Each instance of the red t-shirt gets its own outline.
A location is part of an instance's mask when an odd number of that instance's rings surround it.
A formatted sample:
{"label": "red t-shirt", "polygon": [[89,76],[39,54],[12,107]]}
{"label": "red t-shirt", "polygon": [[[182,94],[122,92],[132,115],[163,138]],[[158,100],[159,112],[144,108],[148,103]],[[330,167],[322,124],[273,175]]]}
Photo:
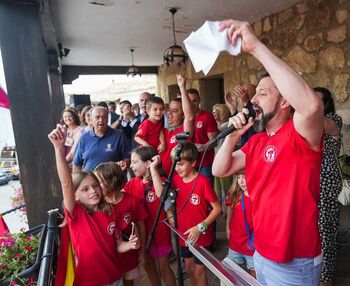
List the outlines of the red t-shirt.
{"label": "red t-shirt", "polygon": [[137,136],[145,140],[149,145],[153,147],[157,150],[157,149],[160,144],[160,139],[159,141],[160,133],[163,129],[162,122],[160,121],[156,123],[151,122],[149,119],[147,119],[141,123],[135,136]]}
{"label": "red t-shirt", "polygon": [[[160,200],[157,196],[155,192],[153,187],[147,192],[146,197],[144,193],[149,183],[143,183],[141,178],[135,177],[124,186],[125,192],[129,193],[140,200],[143,204],[145,208],[149,215],[145,220],[146,236],[147,241],[150,232],[160,204]],[[167,225],[163,223],[159,223],[156,229],[155,234],[155,240],[151,241],[153,245],[156,239],[156,245],[159,246],[171,245],[170,231]],[[160,214],[159,221],[160,222],[166,218],[166,213],[162,210]]]}
{"label": "red t-shirt", "polygon": [[166,144],[166,148],[164,152],[160,154],[161,159],[162,163],[162,167],[165,173],[169,174],[171,167],[172,163],[171,152],[173,148],[177,146],[177,141],[175,137],[178,134],[185,131],[182,124],[179,128],[169,131],[168,129],[164,128],[163,130]]}
{"label": "red t-shirt", "polygon": [[[147,218],[148,214],[143,206],[138,199],[128,193],[123,192],[123,197],[121,201],[115,204],[115,210],[117,218],[117,224],[120,228],[122,232],[128,236],[131,236],[132,226],[131,222],[143,221]],[[123,260],[122,267],[123,272],[129,271],[137,267],[138,263],[138,250],[130,250],[130,251],[123,253],[118,254],[121,262]]]}
{"label": "red t-shirt", "polygon": [[[242,254],[252,256],[255,252],[248,248],[249,238],[246,229],[243,213],[241,202],[241,198],[238,203],[232,206],[227,206],[232,208],[232,215],[230,223],[230,234],[229,245],[230,249]],[[245,215],[249,229],[250,233],[253,233],[252,208],[251,202],[248,196],[244,195],[244,203]]]}
{"label": "red t-shirt", "polygon": [[[200,174],[195,188],[192,194],[191,194],[194,183],[196,179],[195,178],[191,181],[187,183],[183,182],[183,180],[180,176],[176,174],[173,181],[173,186],[179,189],[176,200],[177,211],[184,209],[178,213],[178,230],[183,233],[192,227],[202,222],[208,216],[211,211],[211,207],[210,203],[214,202],[218,200],[217,196],[208,179],[204,175]],[[212,244],[214,238],[213,225],[209,225],[205,234],[201,234],[196,244],[200,246],[208,246]],[[180,246],[186,246],[185,242],[180,238]]]}
{"label": "red t-shirt", "polygon": [[[209,141],[208,134],[207,136],[208,133],[217,132],[219,131],[217,125],[216,121],[211,113],[203,110],[201,110],[200,113],[195,116],[194,125],[195,130],[194,135],[194,143],[205,144]],[[202,166],[211,166],[213,162],[215,154],[215,150],[213,149],[208,151],[207,151],[206,155],[203,161]],[[200,153],[198,158],[196,167],[198,167],[202,159],[202,154],[204,153]]]}
{"label": "red t-shirt", "polygon": [[319,215],[317,204],[320,194],[320,168],[322,157],[322,151],[315,151],[311,149],[303,137],[298,134],[294,127],[293,121],[289,120],[273,136],[269,136],[265,133],[260,133],[253,136],[241,149],[246,154],[246,184],[253,207],[254,237],[256,250],[266,258],[278,262],[287,262],[295,258],[312,258],[318,256],[321,251],[320,237],[317,224]]}
{"label": "red t-shirt", "polygon": [[[176,135],[180,133],[184,132],[184,126],[182,125],[178,127],[178,128],[170,130],[166,128],[163,129],[166,144],[166,148],[164,152],[159,154],[161,158],[163,171],[167,174],[169,175],[172,164],[171,152],[173,148],[177,146],[178,142],[176,139]],[[186,142],[193,142],[193,138],[189,138]]]}
{"label": "red t-shirt", "polygon": [[74,285],[78,285],[97,286],[109,284],[121,279],[122,270],[119,257],[116,248],[116,235],[120,235],[120,231],[116,224],[116,214],[106,215],[101,211],[97,211],[91,214],[86,211],[79,203],[76,203],[71,217],[65,209],[65,216],[67,220],[75,256],[76,266],[75,272]]}

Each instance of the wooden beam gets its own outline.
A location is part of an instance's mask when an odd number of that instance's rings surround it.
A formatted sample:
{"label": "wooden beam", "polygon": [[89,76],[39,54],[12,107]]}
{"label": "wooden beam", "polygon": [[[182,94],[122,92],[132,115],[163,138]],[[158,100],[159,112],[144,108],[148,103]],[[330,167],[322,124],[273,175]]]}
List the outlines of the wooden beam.
{"label": "wooden beam", "polygon": [[0,42],[7,88],[11,107],[11,113],[21,176],[21,182],[24,190],[28,219],[30,227],[47,222],[47,211],[53,208],[60,207],[62,202],[60,186],[56,171],[53,148],[49,142],[47,135],[55,125],[56,121],[53,116],[53,108],[50,96],[48,62],[46,48],[44,43],[38,5],[22,5],[12,0],[2,0],[0,6]]}

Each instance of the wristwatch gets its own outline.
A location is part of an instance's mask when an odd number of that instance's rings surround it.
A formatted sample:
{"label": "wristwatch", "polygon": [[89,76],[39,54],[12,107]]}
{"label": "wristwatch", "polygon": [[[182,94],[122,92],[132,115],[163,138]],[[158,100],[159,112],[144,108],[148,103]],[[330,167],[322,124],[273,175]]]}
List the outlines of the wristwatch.
{"label": "wristwatch", "polygon": [[207,229],[207,224],[203,221],[197,225],[197,227],[200,233],[201,232],[203,234],[205,234]]}

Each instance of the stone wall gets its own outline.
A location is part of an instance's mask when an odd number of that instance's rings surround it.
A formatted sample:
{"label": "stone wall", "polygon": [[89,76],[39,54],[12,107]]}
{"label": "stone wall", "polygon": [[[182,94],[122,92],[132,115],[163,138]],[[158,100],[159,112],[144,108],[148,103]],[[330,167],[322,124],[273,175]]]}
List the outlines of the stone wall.
{"label": "stone wall", "polygon": [[[342,116],[344,123],[343,130],[345,151],[350,154],[350,102],[349,97],[350,87],[349,83],[350,65],[350,0],[305,0],[279,13],[268,16],[257,22],[253,23],[253,27],[257,36],[277,55],[285,60],[313,86],[321,86],[329,88],[334,94],[337,113]],[[250,55],[244,54],[237,57],[233,57],[223,52],[208,75],[209,76],[221,75],[224,80],[224,91],[230,91],[237,83],[257,83],[259,74],[262,70],[261,64]],[[184,73],[186,77],[190,79],[188,85],[201,87],[200,81],[206,77],[201,73],[195,73],[190,63],[180,69],[176,67],[167,68],[161,65],[158,80],[159,94],[166,99],[168,98],[166,85],[176,83],[175,73],[180,72]],[[205,95],[205,90],[200,90],[202,97],[214,95]]]}

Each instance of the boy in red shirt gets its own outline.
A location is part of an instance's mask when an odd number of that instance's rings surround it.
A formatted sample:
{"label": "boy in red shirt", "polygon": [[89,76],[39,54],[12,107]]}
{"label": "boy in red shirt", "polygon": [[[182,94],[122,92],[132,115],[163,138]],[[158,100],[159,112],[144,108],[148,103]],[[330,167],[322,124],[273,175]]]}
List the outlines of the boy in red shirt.
{"label": "boy in red shirt", "polygon": [[[191,243],[204,247],[209,250],[213,250],[214,232],[212,225],[214,221],[218,218],[221,213],[221,206],[208,178],[196,171],[195,167],[198,156],[198,151],[195,145],[188,142],[184,142],[182,151],[180,155],[181,159],[176,165],[175,169],[178,174],[174,176],[173,186],[178,189],[177,200],[176,204],[178,213],[178,228],[188,239]],[[206,269],[204,265],[191,253],[185,241],[180,240],[181,254],[184,259],[186,270],[190,278],[192,285],[208,285]],[[158,177],[160,181],[160,176],[156,174],[155,169],[153,166],[159,164],[160,160],[159,156],[155,156],[151,165],[151,169],[153,181]],[[157,196],[161,196],[161,188],[155,188]],[[171,154],[173,159],[175,153],[175,148]]]}
{"label": "boy in red shirt", "polygon": [[162,120],[164,112],[164,101],[159,97],[152,97],[146,101],[146,106],[147,112],[149,117],[144,121],[140,125],[136,134],[134,138],[137,143],[142,146],[151,146],[155,148],[159,154],[165,150],[165,137],[164,137]]}

